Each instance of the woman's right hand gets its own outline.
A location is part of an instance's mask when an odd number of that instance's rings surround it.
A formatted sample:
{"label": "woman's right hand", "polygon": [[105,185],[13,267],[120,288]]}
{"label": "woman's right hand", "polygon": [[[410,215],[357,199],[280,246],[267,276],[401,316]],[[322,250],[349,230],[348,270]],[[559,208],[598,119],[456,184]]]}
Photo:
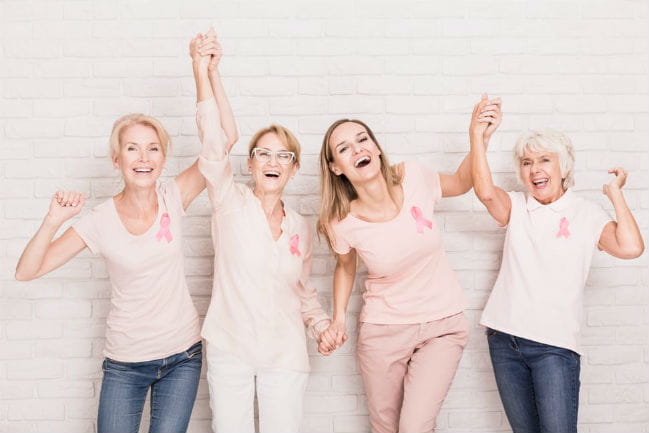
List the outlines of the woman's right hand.
{"label": "woman's right hand", "polygon": [[49,209],[45,219],[51,223],[59,225],[80,213],[82,208],[85,203],[85,198],[83,193],[63,190],[58,190],[52,197]]}
{"label": "woman's right hand", "polygon": [[328,355],[339,347],[343,345],[348,338],[346,331],[346,327],[344,322],[336,321],[332,321],[329,327],[322,332],[319,339],[318,349],[321,354]]}

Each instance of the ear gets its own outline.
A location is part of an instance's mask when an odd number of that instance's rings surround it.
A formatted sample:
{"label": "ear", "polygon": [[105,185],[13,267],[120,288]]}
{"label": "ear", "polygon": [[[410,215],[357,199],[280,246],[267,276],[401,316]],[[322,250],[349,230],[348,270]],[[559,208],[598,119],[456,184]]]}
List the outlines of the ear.
{"label": "ear", "polygon": [[334,162],[329,162],[328,165],[329,169],[337,176],[340,176],[342,173],[342,171],[336,166]]}
{"label": "ear", "polygon": [[247,159],[247,163],[248,173],[251,173],[252,171],[252,161],[250,157]]}
{"label": "ear", "polygon": [[112,163],[113,161],[113,166],[115,169],[119,169],[118,157],[117,156],[113,158]]}

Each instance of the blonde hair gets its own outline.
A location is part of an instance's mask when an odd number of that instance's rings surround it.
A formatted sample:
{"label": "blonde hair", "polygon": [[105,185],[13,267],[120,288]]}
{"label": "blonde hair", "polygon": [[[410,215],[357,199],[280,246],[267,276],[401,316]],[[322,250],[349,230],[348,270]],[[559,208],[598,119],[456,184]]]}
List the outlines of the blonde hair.
{"label": "blonde hair", "polygon": [[295,156],[295,163],[299,165],[300,161],[301,146],[299,142],[289,129],[280,125],[273,124],[256,132],[250,141],[248,148],[248,156],[251,157],[253,149],[256,147],[260,139],[265,135],[269,133],[274,133],[285,147],[286,145],[287,150],[294,152]]}
{"label": "blonde hair", "polygon": [[330,225],[335,220],[340,221],[349,214],[351,202],[358,197],[356,190],[344,174],[336,175],[331,171],[329,164],[333,162],[333,154],[329,143],[332,135],[336,128],[342,124],[350,122],[355,123],[365,128],[369,136],[376,145],[380,152],[379,158],[381,165],[380,171],[388,186],[388,191],[392,200],[396,202],[392,187],[401,184],[401,177],[396,167],[390,166],[387,155],[382,150],[372,130],[362,121],[355,119],[341,119],[334,122],[327,130],[324,136],[319,158],[321,178],[321,205],[317,228],[318,234],[323,235],[331,247]]}
{"label": "blonde hair", "polygon": [[137,124],[147,126],[153,128],[156,132],[158,136],[162,153],[166,156],[168,149],[170,146],[170,137],[166,130],[162,125],[161,122],[153,117],[140,113],[131,113],[121,117],[114,122],[109,142],[109,154],[112,161],[120,154],[121,146],[121,136],[126,129],[131,126]]}
{"label": "blonde hair", "polygon": [[574,148],[568,136],[563,133],[549,129],[543,130],[532,130],[524,132],[519,136],[513,149],[514,155],[514,163],[518,179],[522,182],[520,164],[526,150],[537,152],[545,151],[558,154],[562,180],[562,187],[565,190],[574,185],[574,168],[575,164],[574,153]]}

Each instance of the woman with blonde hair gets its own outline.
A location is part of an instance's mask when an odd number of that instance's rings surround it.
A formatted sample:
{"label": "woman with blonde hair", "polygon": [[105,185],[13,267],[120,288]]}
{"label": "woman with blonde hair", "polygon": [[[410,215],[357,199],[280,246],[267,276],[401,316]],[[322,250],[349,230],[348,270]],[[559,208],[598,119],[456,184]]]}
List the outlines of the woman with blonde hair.
{"label": "woman with blonde hair", "polygon": [[509,422],[514,432],[577,432],[580,362],[580,330],[584,289],[593,253],[596,248],[618,258],[631,259],[640,256],[644,249],[644,243],[636,222],[624,199],[622,190],[628,174],[619,166],[608,171],[616,176],[602,189],[615,209],[617,221],[613,221],[600,206],[577,195],[571,188],[574,184],[574,150],[570,140],[565,134],[551,130],[529,131],[520,135],[514,147],[514,165],[525,192],[507,192],[494,185],[486,156],[486,143],[501,121],[500,101],[490,107],[486,96],[475,105],[470,126],[473,177],[475,193],[496,221],[507,228],[500,271],[480,321],[485,326],[491,359],[500,396]]}
{"label": "woman with blonde hair", "polygon": [[[158,182],[166,162],[170,141],[169,135],[157,119],[143,114],[129,114],[115,121],[110,139],[110,157],[114,167],[121,172],[125,187],[121,192],[95,207],[54,240],[62,224],[80,213],[85,201],[83,194],[69,191],[58,191],[53,195],[48,212],[40,228],[26,247],[17,265],[16,276],[17,280],[30,280],[46,274],[63,265],[86,248],[105,257],[111,287],[111,307],[108,314],[101,389],[97,425],[98,433],[138,432],[147,392],[151,392],[151,421],[149,432],[183,432],[187,429],[199,382],[202,358],[199,318],[188,291],[184,272],[182,219],[189,204],[206,186],[196,162],[169,182]],[[226,136],[233,137],[235,131],[226,128]],[[229,113],[225,105],[221,112]]]}
{"label": "woman with blonde hair", "polygon": [[[202,331],[206,344],[207,377],[209,386],[213,430],[218,433],[255,432],[254,400],[256,394],[259,411],[259,428],[261,432],[300,432],[304,394],[308,378],[309,364],[305,334],[305,325],[310,336],[317,340],[330,321],[318,302],[317,293],[308,281],[312,259],[312,233],[306,220],[282,201],[284,187],[297,173],[300,162],[300,144],[287,128],[275,124],[260,130],[252,137],[248,147],[247,168],[254,182],[253,187],[235,182],[233,166],[223,132],[218,101],[226,96],[219,80],[217,86],[210,86],[208,79],[209,70],[199,61],[213,52],[198,39],[192,42],[192,56],[195,60],[194,74],[197,91],[197,124],[204,147],[210,150],[209,154],[201,154],[199,167],[207,182],[208,193],[212,207],[212,236],[215,252],[213,293]],[[218,71],[212,76],[218,80]]]}
{"label": "woman with blonde hair", "polygon": [[323,352],[341,345],[346,340],[346,311],[356,272],[356,261],[359,256],[368,269],[358,334],[357,355],[367,397],[372,431],[381,433],[408,432],[429,432],[434,429],[436,418],[450,386],[468,338],[469,326],[463,312],[466,304],[462,289],[448,261],[434,217],[435,207],[442,198],[464,194],[472,187],[469,159],[465,158],[454,174],[440,174],[412,160],[392,167],[370,128],[359,120],[342,119],[333,123],[325,134],[320,154],[320,169],[322,178],[322,201],[318,229],[328,240],[336,256],[333,321],[323,337],[321,347]]}

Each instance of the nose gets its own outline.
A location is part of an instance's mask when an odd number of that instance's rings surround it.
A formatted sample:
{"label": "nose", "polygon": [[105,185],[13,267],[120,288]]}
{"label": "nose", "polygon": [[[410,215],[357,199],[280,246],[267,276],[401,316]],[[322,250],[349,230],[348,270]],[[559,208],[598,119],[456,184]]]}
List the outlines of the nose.
{"label": "nose", "polygon": [[148,161],[149,157],[148,151],[146,150],[141,150],[140,153],[140,161],[144,162]]}
{"label": "nose", "polygon": [[352,151],[354,154],[359,153],[362,148],[363,147],[359,144],[361,143],[353,142],[352,141],[351,147]]}

